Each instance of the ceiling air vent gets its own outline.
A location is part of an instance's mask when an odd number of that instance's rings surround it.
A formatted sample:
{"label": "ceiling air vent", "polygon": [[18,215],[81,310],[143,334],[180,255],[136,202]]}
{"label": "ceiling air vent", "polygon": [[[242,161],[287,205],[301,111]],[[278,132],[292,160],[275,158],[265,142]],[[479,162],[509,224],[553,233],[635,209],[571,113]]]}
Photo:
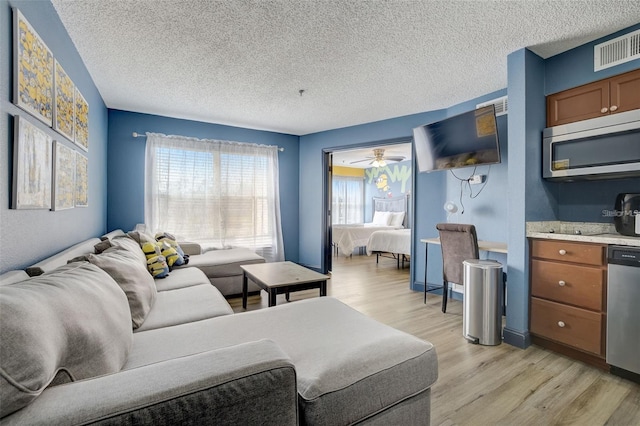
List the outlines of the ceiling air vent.
{"label": "ceiling air vent", "polygon": [[504,115],[508,113],[508,106],[507,95],[499,98],[476,105],[476,109],[493,104],[495,108],[495,112],[496,116]]}
{"label": "ceiling air vent", "polygon": [[617,65],[631,61],[635,59],[640,59],[640,29],[622,36],[594,46],[594,71],[599,71]]}

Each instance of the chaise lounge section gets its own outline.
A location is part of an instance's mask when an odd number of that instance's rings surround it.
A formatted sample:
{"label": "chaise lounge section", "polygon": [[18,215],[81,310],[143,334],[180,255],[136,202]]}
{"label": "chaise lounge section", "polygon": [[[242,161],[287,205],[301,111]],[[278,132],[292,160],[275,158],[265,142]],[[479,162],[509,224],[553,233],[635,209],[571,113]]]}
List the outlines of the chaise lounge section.
{"label": "chaise lounge section", "polygon": [[[375,321],[331,297],[309,299],[262,310],[234,314],[222,294],[198,267],[175,268],[167,278],[152,280],[141,276],[130,288],[132,273],[121,269],[141,270],[142,261],[127,237],[112,237],[115,247],[81,261],[62,265],[33,278],[19,270],[0,276],[0,397],[2,401],[0,425],[19,424],[262,424],[285,425],[400,424],[430,424],[430,388],[437,378],[437,357],[434,347],[429,343]],[[131,318],[139,316],[132,292],[139,286],[152,288],[153,301],[138,327]],[[96,355],[78,342],[87,339],[117,355]],[[49,313],[47,327],[28,328],[29,324],[42,324],[43,311]],[[52,340],[46,337],[62,333],[72,337]],[[120,331],[115,337],[102,323]],[[95,319],[81,315],[87,310],[95,313]],[[28,336],[17,342],[11,337],[17,334]],[[112,367],[98,371],[98,366],[106,363]],[[30,369],[23,368],[24,360],[29,360]],[[66,253],[76,258],[77,250]],[[134,261],[123,260],[123,254]]]}

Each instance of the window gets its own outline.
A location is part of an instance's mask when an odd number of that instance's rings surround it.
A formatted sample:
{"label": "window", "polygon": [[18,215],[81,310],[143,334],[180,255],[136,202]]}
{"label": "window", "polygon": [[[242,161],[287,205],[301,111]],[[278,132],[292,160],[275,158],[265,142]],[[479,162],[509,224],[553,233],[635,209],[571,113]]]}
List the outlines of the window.
{"label": "window", "polygon": [[332,224],[348,224],[363,223],[364,215],[364,186],[362,177],[332,176]]}
{"label": "window", "polygon": [[260,145],[159,135],[148,133],[147,138],[145,192],[145,224],[154,231],[167,231],[187,240],[211,243],[220,248],[238,246],[251,248],[269,261],[284,260],[280,219],[277,148]]}

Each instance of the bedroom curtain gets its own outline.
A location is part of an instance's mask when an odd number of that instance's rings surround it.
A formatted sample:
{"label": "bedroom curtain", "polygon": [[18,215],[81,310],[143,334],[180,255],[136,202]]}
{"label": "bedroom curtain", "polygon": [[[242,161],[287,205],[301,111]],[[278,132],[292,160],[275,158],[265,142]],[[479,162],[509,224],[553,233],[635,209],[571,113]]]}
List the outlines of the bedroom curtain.
{"label": "bedroom curtain", "polygon": [[364,222],[364,185],[362,177],[333,176],[332,181],[332,224],[355,224]]}
{"label": "bedroom curtain", "polygon": [[200,139],[151,133],[147,133],[145,164],[145,225],[154,232],[161,231],[170,232],[186,240],[205,242],[210,246],[221,248],[238,246],[250,248],[269,261],[284,261],[284,252],[280,213],[277,147],[245,143]]}

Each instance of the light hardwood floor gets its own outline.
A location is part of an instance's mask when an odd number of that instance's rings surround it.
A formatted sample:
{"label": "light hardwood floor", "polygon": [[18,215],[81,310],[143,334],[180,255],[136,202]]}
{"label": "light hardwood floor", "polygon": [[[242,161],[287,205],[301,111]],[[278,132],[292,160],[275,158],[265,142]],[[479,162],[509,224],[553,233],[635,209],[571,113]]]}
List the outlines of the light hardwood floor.
{"label": "light hardwood floor", "polygon": [[[462,336],[462,303],[451,299],[445,315],[440,310],[441,296],[429,294],[427,304],[423,304],[423,294],[408,289],[409,269],[397,270],[395,260],[382,258],[377,266],[375,256],[354,256],[350,258],[335,257],[332,276],[328,283],[328,295],[335,297],[361,312],[382,322],[433,343],[438,353],[440,377],[432,389],[432,425],[640,425],[640,385],[631,382],[536,346],[522,350],[506,344],[495,346],[470,345]],[[261,295],[249,297],[248,309],[267,309],[267,296],[263,291]],[[291,294],[291,303],[304,298],[319,297],[316,289]],[[235,312],[242,312],[241,299],[230,299]],[[278,304],[285,303],[284,296],[278,296]]]}

